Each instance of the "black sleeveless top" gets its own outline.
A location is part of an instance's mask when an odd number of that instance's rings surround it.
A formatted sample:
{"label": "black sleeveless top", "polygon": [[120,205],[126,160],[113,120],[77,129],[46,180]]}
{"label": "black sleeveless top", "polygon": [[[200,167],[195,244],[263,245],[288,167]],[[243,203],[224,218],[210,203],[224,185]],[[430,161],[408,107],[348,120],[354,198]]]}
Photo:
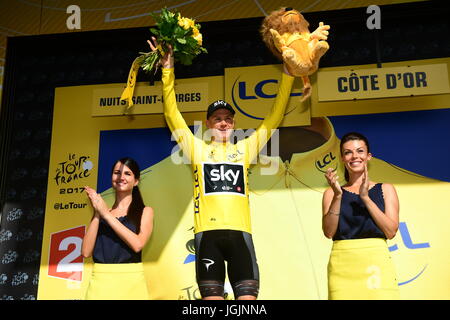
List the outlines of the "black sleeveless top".
{"label": "black sleeveless top", "polygon": [[[114,232],[107,222],[101,219],[100,222],[96,241],[93,254],[93,262],[98,263],[112,264],[121,263],[137,263],[142,261],[141,256],[141,252],[136,253]],[[123,217],[116,218],[131,231],[136,232],[136,226],[128,220],[126,216],[121,216]]]}
{"label": "black sleeveless top", "polygon": [[[386,239],[385,235],[377,225],[376,225],[361,199],[359,195],[348,191],[342,188],[343,192],[341,202],[341,206],[339,220],[337,230],[332,240],[360,239],[365,238],[382,238]],[[369,197],[378,207],[383,213],[385,210],[384,199],[382,189],[382,183],[376,183],[369,191]]]}

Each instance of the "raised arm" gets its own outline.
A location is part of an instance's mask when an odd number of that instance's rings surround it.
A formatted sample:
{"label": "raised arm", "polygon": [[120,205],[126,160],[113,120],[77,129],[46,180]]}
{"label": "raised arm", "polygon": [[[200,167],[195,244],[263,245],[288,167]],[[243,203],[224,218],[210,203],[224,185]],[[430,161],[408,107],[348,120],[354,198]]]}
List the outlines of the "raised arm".
{"label": "raised arm", "polygon": [[[194,136],[185,121],[178,109],[176,101],[176,98],[174,86],[175,79],[174,70],[174,65],[173,50],[169,45],[169,49],[165,54],[161,60],[162,72],[163,93],[164,107],[164,115],[169,128],[171,130],[173,139],[179,144],[182,149],[184,154],[191,158],[192,146],[194,140]],[[153,42],[148,40],[151,49],[155,51],[158,45],[155,38],[152,37]]]}
{"label": "raised arm", "polygon": [[255,158],[270,138],[273,132],[271,131],[277,128],[283,119],[292,88],[293,82],[295,78],[289,74],[285,65],[283,65],[283,72],[277,96],[271,110],[254,133],[247,139],[249,154],[249,159],[250,163]]}
{"label": "raised arm", "polygon": [[330,239],[334,236],[337,230],[338,225],[341,206],[342,193],[343,193],[338,181],[339,177],[335,174],[337,173],[330,168],[326,171],[325,177],[330,187],[324,192],[322,202],[322,229],[325,236]]}

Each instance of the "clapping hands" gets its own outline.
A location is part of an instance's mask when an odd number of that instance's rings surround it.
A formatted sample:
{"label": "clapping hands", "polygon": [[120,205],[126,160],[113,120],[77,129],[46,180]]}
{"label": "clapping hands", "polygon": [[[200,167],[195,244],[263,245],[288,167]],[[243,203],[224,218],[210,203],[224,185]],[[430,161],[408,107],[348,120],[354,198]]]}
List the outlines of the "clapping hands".
{"label": "clapping hands", "polygon": [[109,213],[109,209],[106,203],[100,194],[99,194],[93,189],[87,186],[85,186],[85,191],[88,196],[90,201],[91,201],[92,206],[96,212],[96,214],[99,214],[102,218],[107,214]]}
{"label": "clapping hands", "polygon": [[359,194],[361,198],[361,199],[368,198],[369,186],[369,178],[368,173],[367,162],[364,167],[364,172],[362,176],[362,182],[359,190]]}
{"label": "clapping hands", "polygon": [[328,183],[331,187],[333,190],[334,194],[338,196],[341,195],[342,195],[342,190],[340,185],[338,181],[339,177],[338,175],[337,177],[337,171],[331,168],[328,168],[325,174],[325,178],[326,178]]}

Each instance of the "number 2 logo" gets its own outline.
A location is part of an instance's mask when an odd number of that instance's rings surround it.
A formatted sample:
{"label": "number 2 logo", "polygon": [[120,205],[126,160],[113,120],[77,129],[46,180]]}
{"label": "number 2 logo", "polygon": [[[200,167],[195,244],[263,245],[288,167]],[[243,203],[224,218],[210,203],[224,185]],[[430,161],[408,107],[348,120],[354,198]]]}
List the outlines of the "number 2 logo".
{"label": "number 2 logo", "polygon": [[82,240],[85,233],[85,226],[81,226],[70,229],[51,234],[50,244],[49,261],[48,276],[69,280],[82,281],[83,259],[81,255]]}

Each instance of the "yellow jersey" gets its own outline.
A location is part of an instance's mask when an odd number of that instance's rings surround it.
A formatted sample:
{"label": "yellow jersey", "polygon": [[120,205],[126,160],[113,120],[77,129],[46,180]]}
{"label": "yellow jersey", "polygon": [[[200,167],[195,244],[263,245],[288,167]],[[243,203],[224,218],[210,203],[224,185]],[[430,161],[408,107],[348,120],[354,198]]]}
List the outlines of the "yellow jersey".
{"label": "yellow jersey", "polygon": [[251,233],[251,227],[248,186],[248,169],[270,137],[273,129],[276,129],[282,120],[289,97],[294,78],[284,73],[279,88],[279,92],[269,115],[263,120],[261,124],[250,136],[235,143],[229,142],[208,142],[193,134],[187,125],[177,107],[174,86],[174,68],[162,68],[162,74],[164,109],[165,118],[174,138],[181,148],[186,159],[188,159],[192,167],[193,176],[194,202],[194,233],[210,230],[226,229],[243,231]]}

